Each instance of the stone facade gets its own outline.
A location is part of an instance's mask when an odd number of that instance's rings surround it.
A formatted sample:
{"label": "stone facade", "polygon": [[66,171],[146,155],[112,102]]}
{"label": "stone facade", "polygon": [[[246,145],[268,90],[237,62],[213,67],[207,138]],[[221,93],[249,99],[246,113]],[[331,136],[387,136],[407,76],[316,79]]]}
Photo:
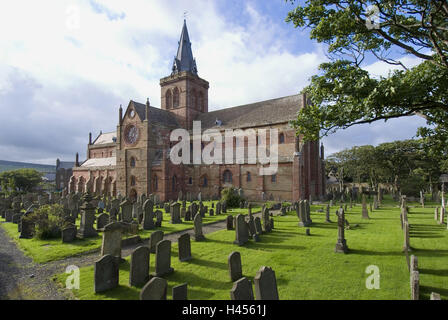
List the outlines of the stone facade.
{"label": "stone facade", "polygon": [[[245,197],[251,200],[293,200],[319,198],[325,194],[324,152],[318,141],[303,143],[301,136],[296,137],[294,129],[289,126],[289,121],[295,118],[297,111],[310,103],[305,95],[296,95],[208,112],[208,93],[209,83],[197,75],[196,63],[192,56],[188,32],[184,23],[177,57],[174,64],[172,75],[160,79],[161,93],[161,108],[156,108],[150,105],[149,101],[143,104],[131,100],[125,110],[120,106],[118,123],[116,132],[101,134],[93,141],[90,134],[86,161],[73,169],[73,174],[70,180],[70,191],[75,192],[89,191],[95,194],[109,194],[115,196],[119,194],[135,199],[142,194],[156,194],[161,201],[178,200],[179,190],[184,195],[191,193],[195,199],[200,192],[203,199],[218,197],[222,189],[231,186],[242,189]],[[169,158],[170,151],[174,144],[170,140],[170,134],[173,129],[182,128],[188,130],[193,138],[193,121],[200,121],[202,132],[207,129],[215,129],[223,133],[223,142],[225,129],[253,129],[252,137],[260,144],[258,133],[261,129],[266,129],[266,145],[270,144],[270,129],[278,129],[278,172],[274,175],[259,175],[260,163],[248,164],[247,157],[243,163],[202,165],[186,164],[174,165]],[[240,152],[235,138],[233,145],[234,156]],[[247,142],[243,143],[247,151]]]}

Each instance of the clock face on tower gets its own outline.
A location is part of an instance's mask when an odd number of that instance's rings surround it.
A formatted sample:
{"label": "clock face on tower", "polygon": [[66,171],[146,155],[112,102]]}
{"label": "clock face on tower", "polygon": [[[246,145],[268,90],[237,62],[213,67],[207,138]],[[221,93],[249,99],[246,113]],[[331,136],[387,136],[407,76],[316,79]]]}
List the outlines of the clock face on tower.
{"label": "clock face on tower", "polygon": [[139,135],[138,129],[136,126],[132,125],[128,125],[125,129],[124,136],[125,134],[125,139],[126,143],[131,144],[135,144],[138,138],[138,133]]}

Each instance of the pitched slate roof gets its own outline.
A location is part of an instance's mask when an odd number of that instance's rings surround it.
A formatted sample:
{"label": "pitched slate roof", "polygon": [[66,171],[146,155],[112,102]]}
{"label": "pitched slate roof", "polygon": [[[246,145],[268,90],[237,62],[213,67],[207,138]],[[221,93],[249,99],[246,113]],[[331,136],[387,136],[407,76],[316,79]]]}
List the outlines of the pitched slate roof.
{"label": "pitched slate roof", "polygon": [[115,141],[113,141],[113,138],[116,138],[116,131],[112,132],[106,133],[101,133],[96,139],[93,144],[96,145],[104,144],[115,143]]}
{"label": "pitched slate roof", "polygon": [[[155,107],[149,106],[149,121],[162,124],[168,126],[174,126],[178,127],[179,125],[176,119],[174,114],[168,111]],[[142,121],[146,119],[146,105],[130,100],[133,104],[138,115]]]}
{"label": "pitched slate roof", "polygon": [[[284,97],[228,108],[201,114],[194,120],[201,121],[202,130],[211,128],[224,129],[229,128],[242,128],[260,126],[278,123],[283,123],[294,119],[302,106],[302,95],[294,95]],[[216,120],[220,121],[221,125],[216,124]]]}

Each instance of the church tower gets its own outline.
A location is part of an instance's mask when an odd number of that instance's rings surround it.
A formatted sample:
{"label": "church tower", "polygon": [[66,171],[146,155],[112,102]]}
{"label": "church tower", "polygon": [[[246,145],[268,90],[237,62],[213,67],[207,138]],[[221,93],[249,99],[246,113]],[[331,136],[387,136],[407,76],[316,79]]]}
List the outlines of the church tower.
{"label": "church tower", "polygon": [[161,92],[161,108],[175,114],[180,124],[187,129],[191,129],[193,120],[197,117],[198,114],[208,112],[208,93],[209,83],[198,76],[196,62],[192,55],[191,44],[185,19],[184,22],[178,46],[177,54],[174,58],[171,75],[165,77],[160,80]]}

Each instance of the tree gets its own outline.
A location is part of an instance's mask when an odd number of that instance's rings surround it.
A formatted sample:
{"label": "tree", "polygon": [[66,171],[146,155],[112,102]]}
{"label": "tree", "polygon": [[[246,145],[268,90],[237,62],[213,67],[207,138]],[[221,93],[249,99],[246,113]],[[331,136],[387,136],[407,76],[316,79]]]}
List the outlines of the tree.
{"label": "tree", "polygon": [[[304,27],[311,28],[311,38],[328,45],[328,56],[330,61],[320,65],[320,74],[313,76],[310,84],[304,91],[310,93],[312,105],[299,111],[297,120],[291,122],[298,132],[304,135],[304,140],[312,140],[354,125],[418,114],[426,118],[427,124],[433,127],[418,130],[419,135],[440,146],[448,144],[448,2],[437,0],[367,0],[363,1],[347,0],[307,0],[304,6],[300,5],[288,14],[286,21],[294,23],[295,27]],[[369,59],[383,62],[402,68],[393,71],[386,77],[373,78],[364,68],[364,61]],[[412,68],[407,67],[401,58],[410,55],[419,58],[423,62]],[[378,22],[372,25],[372,18]]]}
{"label": "tree", "polygon": [[2,186],[2,190],[7,190],[25,192],[30,192],[41,183],[43,174],[34,169],[19,169],[17,170],[5,171],[0,174],[0,185]]}

